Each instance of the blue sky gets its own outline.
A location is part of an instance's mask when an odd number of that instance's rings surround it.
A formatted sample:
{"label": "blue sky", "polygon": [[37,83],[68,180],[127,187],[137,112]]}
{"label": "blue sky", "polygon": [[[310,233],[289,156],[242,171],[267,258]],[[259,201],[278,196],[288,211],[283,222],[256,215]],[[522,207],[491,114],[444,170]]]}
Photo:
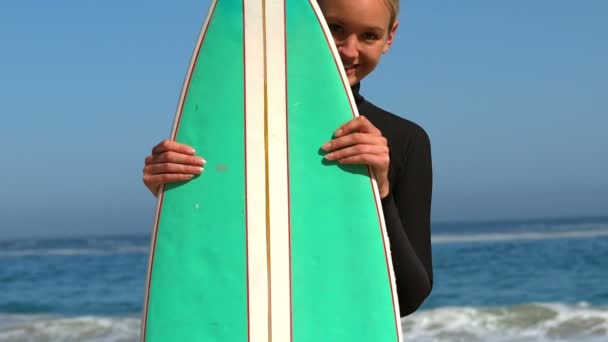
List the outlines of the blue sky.
{"label": "blue sky", "polygon": [[[601,0],[472,1],[408,0],[402,3],[401,24],[395,45],[374,74],[363,82],[363,94],[374,103],[421,124],[431,135],[435,173],[433,218],[436,222],[597,215],[608,215],[608,69],[607,62],[608,2]],[[143,160],[152,146],[169,134],[179,92],[196,37],[207,12],[208,1],[81,1],[53,1],[11,0],[0,2],[0,142],[3,148],[0,172],[0,237],[143,232],[150,232],[155,201],[140,182]]]}

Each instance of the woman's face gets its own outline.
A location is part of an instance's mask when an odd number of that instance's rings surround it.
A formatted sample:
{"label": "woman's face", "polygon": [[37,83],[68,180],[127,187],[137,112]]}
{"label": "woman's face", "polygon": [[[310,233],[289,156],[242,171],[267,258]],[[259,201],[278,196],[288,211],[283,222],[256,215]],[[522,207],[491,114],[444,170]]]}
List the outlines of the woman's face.
{"label": "woman's face", "polygon": [[351,86],[356,84],[373,70],[379,62],[381,55],[390,49],[398,23],[397,21],[390,27],[391,12],[386,0],[317,0],[331,31]]}

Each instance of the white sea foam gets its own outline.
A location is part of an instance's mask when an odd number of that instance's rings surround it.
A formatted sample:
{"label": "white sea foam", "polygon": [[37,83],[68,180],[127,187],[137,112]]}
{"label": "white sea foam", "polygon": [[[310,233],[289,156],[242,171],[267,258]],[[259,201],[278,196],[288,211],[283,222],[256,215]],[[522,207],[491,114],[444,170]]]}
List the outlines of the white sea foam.
{"label": "white sea foam", "polygon": [[81,342],[137,342],[139,335],[140,319],[135,317],[106,317],[86,316],[70,318],[66,318],[47,316],[0,316],[0,337],[1,342],[40,342],[44,341]]}
{"label": "white sea foam", "polygon": [[435,244],[459,243],[478,242],[498,242],[524,240],[541,240],[558,239],[583,238],[604,237],[608,236],[608,229],[595,229],[593,230],[560,231],[526,232],[491,233],[469,234],[437,234],[432,237],[432,243]]}
{"label": "white sea foam", "polygon": [[422,342],[439,341],[454,342],[459,341],[474,342],[478,341],[507,342],[537,342],[556,341],[601,342],[608,341],[608,308],[591,307],[586,304],[582,303],[576,306],[559,304],[532,304],[510,307],[488,308],[464,307],[448,307],[418,312],[403,320],[402,325],[408,342]]}
{"label": "white sea foam", "polygon": [[[595,307],[582,303],[578,305],[550,304],[532,304],[510,307],[484,308],[474,307],[449,307],[420,311],[403,320],[405,342],[548,342],[552,341],[571,342],[608,342],[608,308]],[[36,315],[0,315],[0,342],[40,342],[44,341],[81,342],[137,342],[139,335],[140,321],[139,317],[112,317],[84,316],[71,318]]]}

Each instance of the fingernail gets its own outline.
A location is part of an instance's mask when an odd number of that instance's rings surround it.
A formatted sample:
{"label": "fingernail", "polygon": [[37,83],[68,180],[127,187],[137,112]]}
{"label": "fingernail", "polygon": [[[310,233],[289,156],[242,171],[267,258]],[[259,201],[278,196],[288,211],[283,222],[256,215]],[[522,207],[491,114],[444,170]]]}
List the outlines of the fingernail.
{"label": "fingernail", "polygon": [[338,129],[335,133],[335,136],[340,136],[342,133],[342,129]]}
{"label": "fingernail", "polygon": [[331,144],[332,143],[328,142],[322,145],[322,149],[327,150],[328,150],[331,145]]}
{"label": "fingernail", "polygon": [[204,158],[200,157],[198,159],[200,163],[202,163],[204,165],[206,164],[206,160]]}
{"label": "fingernail", "polygon": [[195,154],[196,152],[197,151],[193,148],[191,148],[191,154]]}
{"label": "fingernail", "polygon": [[198,171],[199,174],[203,172],[204,170],[203,166],[202,168],[201,166]]}
{"label": "fingernail", "polygon": [[332,160],[334,156],[333,153],[329,153],[331,154],[327,154],[325,157],[325,159],[330,160]]}

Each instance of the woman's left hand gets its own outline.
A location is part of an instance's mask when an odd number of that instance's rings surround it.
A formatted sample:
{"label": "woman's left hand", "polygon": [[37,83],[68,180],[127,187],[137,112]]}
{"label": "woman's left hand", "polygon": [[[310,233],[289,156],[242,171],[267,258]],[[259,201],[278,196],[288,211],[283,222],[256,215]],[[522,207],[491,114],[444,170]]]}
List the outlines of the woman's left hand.
{"label": "woman's left hand", "polygon": [[359,116],[344,124],[336,130],[333,139],[322,146],[322,149],[327,152],[324,159],[336,161],[342,164],[364,164],[370,166],[375,174],[379,189],[381,198],[387,197],[390,188],[388,177],[388,171],[390,159],[387,140],[375,126],[365,116]]}

